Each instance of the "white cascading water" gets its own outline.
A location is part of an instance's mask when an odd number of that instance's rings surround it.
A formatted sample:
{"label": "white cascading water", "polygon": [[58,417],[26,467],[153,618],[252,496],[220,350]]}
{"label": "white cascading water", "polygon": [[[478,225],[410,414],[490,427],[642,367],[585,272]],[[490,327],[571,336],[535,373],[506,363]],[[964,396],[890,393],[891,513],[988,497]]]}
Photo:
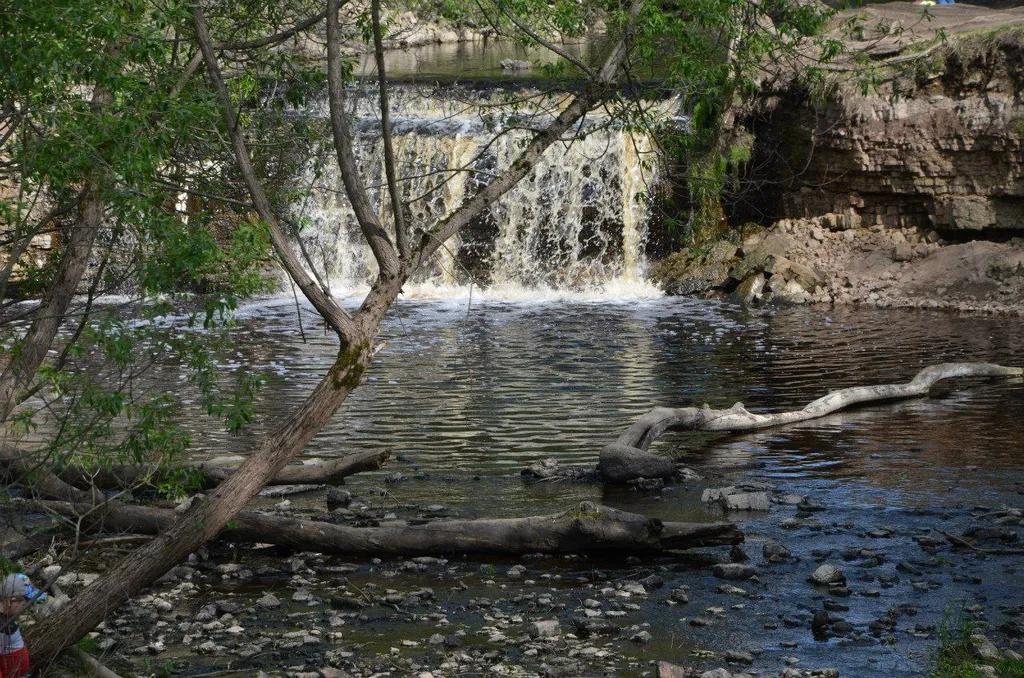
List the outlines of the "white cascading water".
{"label": "white cascading water", "polygon": [[[627,298],[659,296],[660,292],[645,280],[644,246],[648,211],[646,197],[652,190],[657,166],[649,137],[617,130],[591,114],[579,139],[553,145],[533,172],[439,252],[433,269],[405,288],[408,296],[464,296],[472,283],[474,295],[493,298]],[[518,115],[519,126],[537,126],[545,123],[535,101],[529,110],[513,111],[508,97],[539,96],[497,90],[478,92],[450,89],[426,95],[411,86],[398,86],[392,92],[394,152],[404,200],[409,203],[413,226],[429,225],[452,211],[515,159],[532,133],[511,122],[508,115]],[[325,162],[319,177],[311,167],[305,180],[319,187],[299,208],[308,225],[303,232],[304,244],[336,295],[363,290],[377,270],[371,252],[365,246],[345,197],[336,162]],[[390,224],[379,122],[374,114],[375,99],[368,88],[357,102],[357,153],[370,196]],[[555,100],[542,96],[541,103],[551,107]],[[325,116],[323,108],[311,114]]]}

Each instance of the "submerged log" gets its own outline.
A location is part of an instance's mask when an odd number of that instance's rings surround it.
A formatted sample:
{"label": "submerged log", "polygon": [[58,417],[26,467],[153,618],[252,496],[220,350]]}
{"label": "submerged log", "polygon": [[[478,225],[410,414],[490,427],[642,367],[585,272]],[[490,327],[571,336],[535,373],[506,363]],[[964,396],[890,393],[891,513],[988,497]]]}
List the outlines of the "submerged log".
{"label": "submerged log", "polygon": [[[340,484],[345,477],[361,472],[380,469],[388,462],[391,453],[387,451],[370,451],[312,463],[285,466],[267,485],[297,485]],[[153,465],[139,464],[122,464],[93,469],[86,469],[78,465],[69,465],[59,475],[64,482],[79,487],[95,486],[106,490],[120,490],[158,482],[164,477],[164,470]],[[228,478],[235,469],[212,466],[202,463],[187,467],[199,474],[202,489],[212,489]]]}
{"label": "submerged log", "polygon": [[[220,536],[228,540],[281,545],[299,550],[350,556],[386,556],[443,555],[457,553],[517,555],[536,552],[567,553],[613,551],[654,552],[741,543],[744,536],[733,523],[693,523],[667,522],[583,501],[572,509],[556,514],[519,518],[467,520],[438,520],[424,524],[410,525],[400,521],[376,527],[350,527],[330,523],[273,516],[251,511],[240,512],[230,529],[223,531]],[[86,515],[86,526],[106,532],[129,532],[155,534],[168,525],[177,517],[173,510],[109,504],[100,507],[62,502],[38,502],[47,509],[66,515]]]}
{"label": "submerged log", "polygon": [[909,383],[853,387],[837,390],[813,401],[800,410],[768,414],[750,413],[740,402],[725,410],[716,410],[706,406],[699,408],[656,408],[639,419],[601,452],[599,470],[605,481],[621,483],[640,477],[670,477],[674,472],[671,463],[647,451],[650,445],[666,431],[681,429],[707,431],[738,432],[755,430],[815,419],[858,404],[926,396],[933,385],[940,380],[958,377],[999,377],[1024,375],[1024,368],[1007,367],[986,363],[946,363],[922,369]]}

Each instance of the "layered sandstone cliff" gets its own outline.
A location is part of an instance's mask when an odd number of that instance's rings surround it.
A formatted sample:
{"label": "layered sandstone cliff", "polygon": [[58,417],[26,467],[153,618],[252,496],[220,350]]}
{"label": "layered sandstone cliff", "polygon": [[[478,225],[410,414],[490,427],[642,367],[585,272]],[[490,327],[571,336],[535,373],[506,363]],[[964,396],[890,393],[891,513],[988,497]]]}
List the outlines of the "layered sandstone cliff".
{"label": "layered sandstone cliff", "polygon": [[[860,35],[847,40],[850,49],[868,54],[876,68],[856,76],[852,68],[832,75],[827,88],[817,89],[795,80],[766,94],[759,109],[742,121],[756,140],[753,182],[760,187],[759,204],[770,226],[764,233],[734,233],[731,238],[677,254],[656,267],[655,276],[669,292],[685,294],[729,294],[738,302],[849,303],[1018,314],[1024,312],[1024,8],[1000,11],[968,6],[931,7],[929,18],[917,5],[894,3],[865,9]],[[938,31],[950,31],[945,41]]]}

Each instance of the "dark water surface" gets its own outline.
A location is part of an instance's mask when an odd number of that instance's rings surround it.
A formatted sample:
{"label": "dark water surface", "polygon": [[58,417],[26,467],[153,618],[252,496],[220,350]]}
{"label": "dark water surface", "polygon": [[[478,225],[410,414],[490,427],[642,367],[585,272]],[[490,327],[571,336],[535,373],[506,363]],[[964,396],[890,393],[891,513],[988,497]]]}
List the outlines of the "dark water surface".
{"label": "dark water surface", "polygon": [[[676,486],[659,496],[594,485],[528,485],[518,472],[534,460],[553,457],[565,464],[593,467],[600,448],[651,407],[702,404],[726,408],[738,400],[760,411],[798,408],[827,391],[848,386],[909,381],[922,367],[947,361],[989,361],[1009,365],[1024,365],[1024,324],[1020,320],[866,309],[794,308],[751,310],[707,302],[661,299],[631,302],[510,304],[449,301],[399,303],[383,334],[387,340],[364,384],[307,451],[312,457],[388,448],[399,458],[385,470],[350,478],[349,487],[357,497],[377,496],[383,506],[442,504],[461,516],[519,516],[559,511],[584,498],[666,519],[706,521],[722,518],[699,503],[701,489],[744,478],[772,483],[781,491],[807,494],[827,509],[809,529],[783,530],[779,524],[793,509],[777,507],[767,514],[731,515],[748,535],[747,549],[766,573],[754,588],[760,597],[710,627],[697,629],[683,622],[706,608],[744,602],[718,594],[706,560],[691,555],[673,562],[671,586],[692,585],[693,601],[685,610],[651,602],[642,612],[656,640],[635,652],[637,660],[663,659],[693,665],[692,649],[761,649],[758,666],[777,671],[787,656],[800,658],[800,667],[839,666],[843,676],[924,675],[934,640],[903,630],[896,645],[865,645],[839,639],[819,644],[810,638],[809,619],[824,598],[803,580],[817,565],[812,550],[833,550],[832,562],[848,546],[880,549],[887,556],[886,573],[900,561],[923,557],[910,536],[934,527],[955,532],[969,518],[967,506],[1024,505],[1024,386],[1019,379],[958,381],[936,387],[931,398],[861,408],[813,422],[742,436],[669,434],[655,448],[693,467],[707,480]],[[274,300],[243,308],[240,323],[246,334],[239,358],[257,361],[272,377],[259,405],[269,426],[303,398],[333,358],[336,344],[305,313],[307,342],[300,340],[292,303]],[[910,576],[878,597],[853,597],[843,618],[863,627],[898,603],[911,602],[921,610],[913,623],[936,624],[951,606],[983,600],[991,608],[1024,601],[1024,577],[1009,560],[983,559],[921,576],[935,585],[928,591],[912,588]],[[770,536],[786,543],[802,561],[763,569],[759,544]],[[203,430],[202,438],[210,454],[245,450],[249,440]],[[376,636],[383,650],[410,631],[383,625],[353,632]],[[844,564],[855,588],[868,586],[878,572]],[[879,539],[865,533],[880,526],[894,528],[894,538]],[[781,618],[801,620],[797,628],[779,622]]]}
{"label": "dark water surface", "polygon": [[[309,448],[310,455],[342,454],[358,450],[387,449],[412,463],[393,470],[415,470],[451,481],[428,492],[438,500],[490,515],[532,513],[582,495],[600,498],[598,488],[549,488],[539,495],[524,491],[517,472],[532,461],[552,456],[567,464],[593,466],[600,448],[651,407],[702,404],[726,408],[738,400],[754,411],[796,409],[828,391],[849,386],[909,381],[921,368],[945,361],[988,361],[1017,366],[1024,363],[1024,324],[1020,320],[878,310],[787,308],[752,311],[705,302],[665,299],[631,302],[502,304],[459,301],[399,303],[382,336],[387,340],[363,386],[355,392],[332,423]],[[1018,380],[976,381],[938,385],[930,399],[871,406],[779,430],[741,436],[669,435],[658,448],[698,467],[721,470],[761,467],[760,473],[783,480],[842,481],[849,498],[865,505],[979,501],[1010,488],[1024,468],[1024,388]],[[294,306],[283,300],[243,308],[241,321],[247,336],[239,349],[270,374],[260,407],[270,424],[305,396],[333,358],[337,345],[305,315],[307,343],[299,339]],[[246,449],[246,440],[206,431],[202,435],[212,453]],[[480,506],[478,482],[488,484],[487,503]]]}

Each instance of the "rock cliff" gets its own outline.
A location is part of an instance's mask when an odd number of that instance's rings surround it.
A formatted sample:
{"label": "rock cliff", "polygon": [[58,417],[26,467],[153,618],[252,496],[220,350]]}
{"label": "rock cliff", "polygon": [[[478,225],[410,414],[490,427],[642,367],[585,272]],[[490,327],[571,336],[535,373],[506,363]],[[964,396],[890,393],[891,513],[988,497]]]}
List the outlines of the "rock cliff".
{"label": "rock cliff", "polygon": [[[854,82],[841,82],[830,92],[824,106],[812,106],[807,90],[797,86],[773,96],[773,111],[758,130],[762,143],[773,144],[781,152],[776,175],[784,178],[779,207],[782,216],[793,218],[817,217],[826,214],[857,215],[861,226],[879,225],[889,228],[933,228],[948,236],[1001,229],[1024,231],[1024,48],[1024,33],[1013,28],[952,37],[949,43],[922,50],[924,56],[901,55],[897,64],[874,73],[883,80],[877,90],[864,95]],[[964,7],[966,14],[978,10]]]}
{"label": "rock cliff", "polygon": [[[1024,305],[1024,8],[1001,11],[965,6],[934,7],[932,19],[922,16],[922,8],[905,2],[864,9],[859,34],[846,42],[873,60],[871,88],[850,69],[832,78],[828,87],[816,90],[795,80],[766,93],[758,110],[740,121],[755,138],[755,164],[762,169],[751,178],[762,188],[760,203],[771,224],[765,233],[747,231],[672,256],[653,271],[670,294],[730,294],[737,302],[851,303],[1020,314]],[[938,31],[952,32],[945,41]]]}

